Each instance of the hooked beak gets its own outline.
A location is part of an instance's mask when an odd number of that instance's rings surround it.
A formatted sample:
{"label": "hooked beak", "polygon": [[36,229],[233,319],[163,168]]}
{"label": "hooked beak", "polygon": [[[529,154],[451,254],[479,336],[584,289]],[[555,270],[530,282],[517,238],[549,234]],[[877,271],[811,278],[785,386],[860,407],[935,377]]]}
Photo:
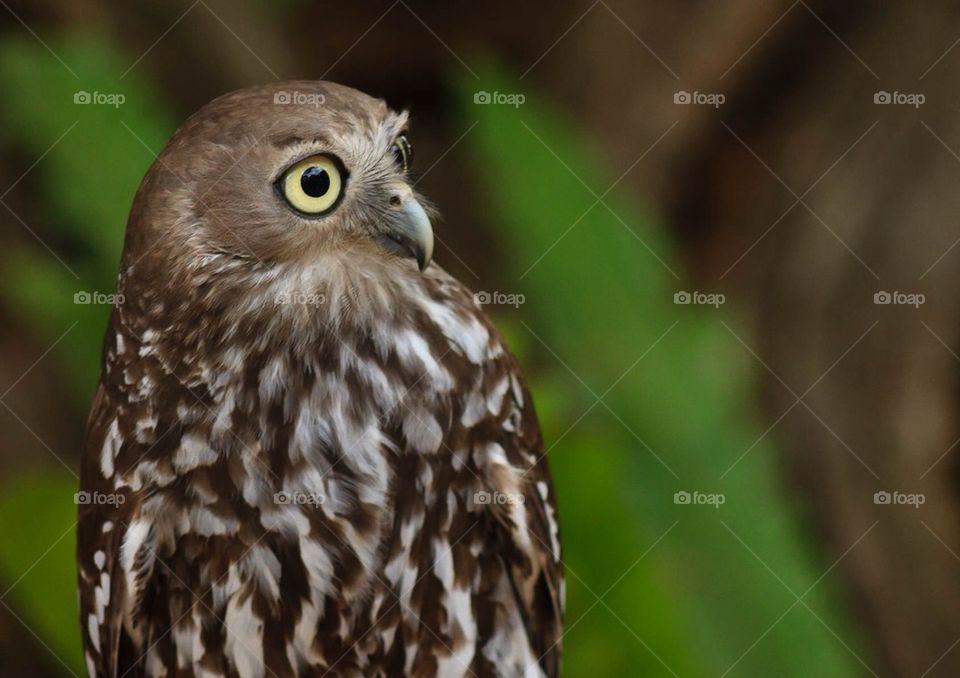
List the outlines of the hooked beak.
{"label": "hooked beak", "polygon": [[411,196],[403,200],[400,212],[390,233],[390,237],[416,259],[420,272],[424,271],[432,259],[434,243],[434,237],[430,220],[420,203]]}
{"label": "hooked beak", "polygon": [[395,197],[394,203],[399,202],[395,208],[395,214],[388,227],[387,235],[391,241],[396,244],[401,252],[412,256],[416,259],[419,269],[422,273],[429,264],[432,258],[434,245],[434,237],[430,219],[422,206],[415,198],[410,190],[407,189]]}

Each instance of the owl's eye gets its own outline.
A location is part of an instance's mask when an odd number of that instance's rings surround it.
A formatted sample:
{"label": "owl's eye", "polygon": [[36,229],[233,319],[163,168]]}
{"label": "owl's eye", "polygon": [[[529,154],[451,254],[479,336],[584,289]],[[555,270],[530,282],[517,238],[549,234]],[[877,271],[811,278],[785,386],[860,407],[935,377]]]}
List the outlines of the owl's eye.
{"label": "owl's eye", "polygon": [[412,145],[404,134],[400,134],[395,139],[392,145],[391,149],[399,166],[406,172],[410,171],[413,165],[414,153]]}
{"label": "owl's eye", "polygon": [[318,215],[330,211],[337,203],[343,188],[343,175],[340,164],[332,156],[322,155],[314,155],[296,163],[285,172],[278,183],[278,187],[286,200],[296,211],[309,215]]}

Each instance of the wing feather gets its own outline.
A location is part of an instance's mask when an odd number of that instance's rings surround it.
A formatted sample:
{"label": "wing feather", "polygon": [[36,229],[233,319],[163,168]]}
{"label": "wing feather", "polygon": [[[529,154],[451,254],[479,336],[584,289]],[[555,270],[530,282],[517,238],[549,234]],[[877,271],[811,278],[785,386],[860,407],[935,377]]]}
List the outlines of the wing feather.
{"label": "wing feather", "polygon": [[[80,612],[86,663],[91,676],[108,676],[112,678],[122,675],[139,662],[138,644],[124,631],[123,615],[127,605],[126,579],[120,562],[120,547],[134,510],[127,494],[114,489],[113,478],[105,476],[102,456],[105,450],[118,449],[123,442],[117,427],[112,425],[117,412],[103,383],[96,393],[87,426],[86,444],[81,467],[77,545]],[[138,675],[131,671],[128,675]]]}
{"label": "wing feather", "polygon": [[563,570],[554,490],[545,455],[542,438],[530,395],[513,356],[505,352],[505,366],[510,387],[499,415],[499,427],[484,426],[484,431],[497,432],[479,446],[478,465],[484,472],[484,480],[491,493],[486,505],[491,521],[493,546],[500,557],[519,615],[523,622],[531,651],[544,674],[550,678],[559,674],[564,598]]}

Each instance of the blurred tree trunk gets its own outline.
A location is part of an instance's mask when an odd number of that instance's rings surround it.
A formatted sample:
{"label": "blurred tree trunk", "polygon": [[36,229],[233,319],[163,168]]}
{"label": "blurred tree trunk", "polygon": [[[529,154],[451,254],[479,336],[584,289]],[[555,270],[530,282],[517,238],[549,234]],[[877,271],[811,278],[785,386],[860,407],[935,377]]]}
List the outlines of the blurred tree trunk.
{"label": "blurred tree trunk", "polygon": [[[791,455],[793,467],[833,548],[829,563],[853,546],[875,522],[877,527],[841,562],[878,656],[895,675],[937,675],[960,676],[960,652],[952,651],[960,635],[960,579],[957,575],[958,530],[957,479],[959,453],[940,458],[957,439],[957,359],[941,340],[957,351],[958,251],[933,266],[957,238],[959,160],[935,136],[954,146],[960,141],[960,123],[943,93],[949,91],[951,60],[920,82],[920,76],[956,38],[935,25],[956,26],[957,6],[944,2],[927,8],[922,26],[909,6],[892,3],[882,8],[816,8],[820,17],[849,44],[853,54],[802,7],[794,8],[782,33],[771,38],[748,64],[723,118],[733,131],[717,130],[708,153],[694,159],[675,203],[677,220],[693,233],[702,222],[704,279],[715,281],[772,226],[772,230],[728,275],[735,299],[756,312],[753,320],[758,352],[774,374],[765,374],[767,417],[776,422],[809,388],[804,404],[794,407],[772,432]],[[921,109],[873,104],[876,91],[926,93],[928,101]],[[874,293],[898,291],[925,294],[928,302],[920,308],[874,305]],[[922,510],[874,504],[876,491],[926,494]],[[773,170],[768,171],[735,136],[734,132]],[[813,190],[780,221],[776,221],[815,183]],[[753,195],[758,185],[767,189],[760,199],[735,200]],[[712,205],[705,213],[687,206]]]}

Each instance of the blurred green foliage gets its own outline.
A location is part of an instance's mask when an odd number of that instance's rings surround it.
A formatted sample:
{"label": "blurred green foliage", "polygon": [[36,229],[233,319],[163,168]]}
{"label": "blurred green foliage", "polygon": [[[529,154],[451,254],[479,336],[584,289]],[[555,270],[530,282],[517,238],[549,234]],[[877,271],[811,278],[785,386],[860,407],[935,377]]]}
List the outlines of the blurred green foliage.
{"label": "blurred green foliage", "polygon": [[68,474],[57,472],[30,472],[3,487],[0,496],[0,576],[4,604],[10,606],[31,633],[50,650],[48,659],[57,666],[79,674],[83,665],[80,642],[74,558],[76,516],[77,508],[73,501],[77,488],[77,481]]}
{"label": "blurred green foliage", "polygon": [[[596,201],[612,182],[593,160],[589,142],[549,105],[492,67],[482,70],[484,90],[527,93],[524,106],[473,105],[477,81],[461,81],[455,91],[464,128],[480,120],[468,139],[495,233],[510,256],[510,293],[524,293],[524,311],[501,311],[499,319],[530,369],[560,497],[569,589],[565,665],[567,675],[716,675],[731,667],[730,676],[852,676],[859,672],[851,650],[860,648],[825,573],[827,564],[805,536],[793,499],[778,485],[775,450],[761,432],[750,416],[755,364],[723,322],[735,327],[726,310],[673,305],[673,292],[688,288],[672,273],[680,268],[675,250],[651,216],[615,193]],[[23,182],[47,199],[40,214],[21,215],[26,227],[43,222],[63,265],[36,243],[2,254],[3,299],[41,339],[51,342],[69,329],[72,339],[55,349],[77,403],[85,403],[91,394],[108,307],[73,303],[77,291],[112,293],[127,212],[140,178],[173,129],[171,118],[135,69],[124,76],[127,60],[99,39],[56,43],[77,78],[33,41],[8,39],[0,45],[0,87],[19,94],[0,104],[0,141],[40,161]],[[0,497],[0,572],[17,613],[73,671],[81,672],[73,567],[74,477],[52,471],[15,480]],[[672,494],[680,490],[725,494],[721,508],[675,505]],[[121,107],[73,104],[80,91],[124,94]]]}
{"label": "blurred green foliage", "polygon": [[[147,168],[175,128],[147,84],[137,77],[137,69],[123,76],[130,59],[111,50],[107,41],[92,37],[58,42],[53,46],[72,70],[67,70],[30,36],[0,41],[0,87],[18,96],[5,98],[0,110],[0,141],[7,147],[22,149],[26,158],[41,158],[23,182],[48,200],[42,201],[42,213],[19,214],[24,224],[13,224],[35,232],[42,222],[45,241],[50,239],[55,251],[68,253],[59,260],[38,243],[5,254],[0,288],[4,300],[39,336],[57,338],[76,322],[69,341],[60,343],[55,350],[80,399],[86,401],[92,392],[97,376],[99,349],[110,308],[108,304],[77,304],[75,294],[113,294],[124,229],[133,195]],[[123,95],[122,106],[75,103],[75,97],[85,94]]]}
{"label": "blurred green foliage", "polygon": [[[5,147],[21,150],[25,158],[39,160],[18,186],[45,196],[39,213],[13,215],[0,208],[13,227],[43,233],[43,237],[60,256],[51,255],[39,241],[3,252],[0,268],[2,301],[48,346],[67,333],[51,352],[67,380],[68,395],[60,405],[73,401],[79,409],[88,406],[98,374],[100,349],[110,305],[77,303],[77,294],[113,294],[127,213],[140,180],[174,128],[147,84],[133,71],[121,78],[131,60],[111,50],[108,42],[91,37],[55,42],[52,48],[69,64],[73,74],[29,36],[0,40],[0,88],[18,95],[5,98],[0,106],[0,139]],[[25,626],[41,635],[55,665],[58,659],[74,673],[82,673],[74,559],[77,478],[55,466],[41,474],[31,470],[5,487],[0,499],[0,572]],[[122,94],[126,100],[119,106],[74,103],[76,95],[83,93]]]}
{"label": "blurred green foliage", "polygon": [[[724,309],[673,304],[674,292],[692,289],[678,277],[678,255],[654,217],[614,192],[600,200],[615,181],[595,165],[586,138],[559,115],[555,105],[537,99],[526,85],[488,65],[479,81],[463,76],[456,91],[463,128],[480,121],[467,138],[490,213],[486,215],[511,258],[506,293],[524,293],[523,319],[509,324],[534,336],[532,346],[546,365],[533,382],[558,489],[569,587],[565,665],[570,675],[852,676],[860,673],[853,649],[860,647],[824,573],[829,567],[808,541],[792,499],[779,484],[775,450],[751,416],[756,363],[729,327],[737,325]],[[722,507],[676,505],[673,494],[680,491],[724,494]],[[474,104],[477,91],[526,94],[523,106]]]}

